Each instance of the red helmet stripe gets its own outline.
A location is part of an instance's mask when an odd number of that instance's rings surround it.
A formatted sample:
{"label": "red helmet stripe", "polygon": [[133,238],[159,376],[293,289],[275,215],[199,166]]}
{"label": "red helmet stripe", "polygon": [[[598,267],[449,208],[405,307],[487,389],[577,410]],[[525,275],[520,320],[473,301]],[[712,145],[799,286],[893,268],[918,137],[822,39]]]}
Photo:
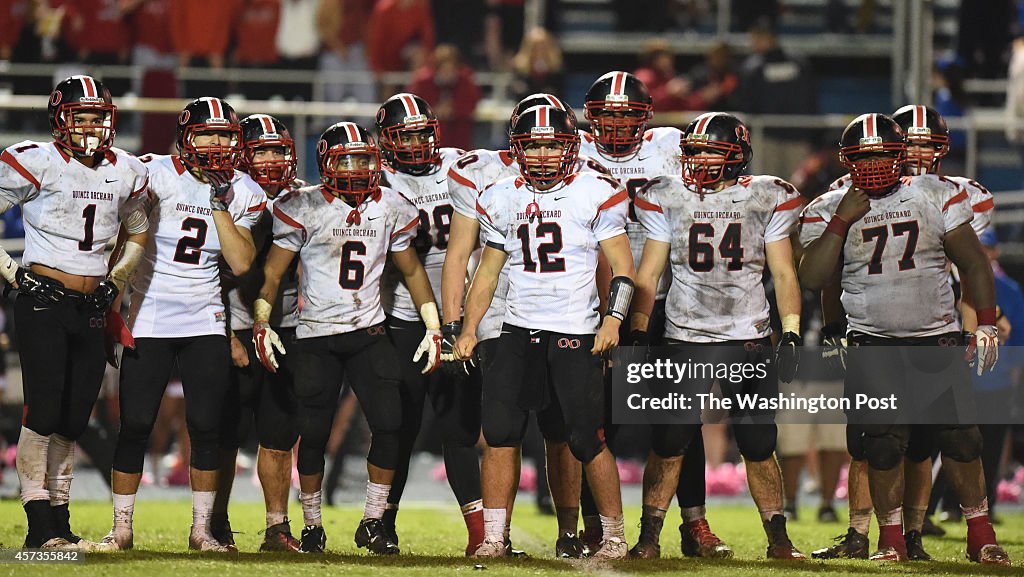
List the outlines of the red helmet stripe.
{"label": "red helmet stripe", "polygon": [[406,110],[407,116],[415,116],[421,113],[418,108],[415,100],[412,95],[406,94],[402,94],[400,97],[404,105]]}
{"label": "red helmet stripe", "polygon": [[915,117],[914,126],[919,127],[927,127],[927,118],[925,108],[924,106],[919,105],[915,107]]}
{"label": "red helmet stripe", "polygon": [[351,123],[343,123],[350,142],[361,142],[362,140],[357,129],[355,124]]}
{"label": "red helmet stripe", "polygon": [[552,107],[556,108],[560,110],[566,110],[562,104],[558,99],[553,96],[545,94],[544,97]]}
{"label": "red helmet stripe", "polygon": [[208,106],[209,104],[212,119],[224,119],[223,110],[221,105],[220,100],[216,98],[210,98],[208,101]]}
{"label": "red helmet stripe", "polygon": [[619,95],[624,93],[625,77],[625,72],[616,72],[613,80],[612,87],[612,94]]}
{"label": "red helmet stripe", "polygon": [[264,134],[273,134],[276,132],[269,116],[262,115],[257,118],[259,118],[263,128]]}
{"label": "red helmet stripe", "polygon": [[718,113],[710,113],[702,116],[698,122],[694,133],[699,135],[704,134],[710,121]]}
{"label": "red helmet stripe", "polygon": [[80,79],[83,85],[85,96],[90,97],[97,97],[97,91],[95,83],[91,77],[82,75]]}
{"label": "red helmet stripe", "polygon": [[538,126],[549,126],[548,109],[547,107],[539,107],[537,114],[537,122]]}
{"label": "red helmet stripe", "polygon": [[876,136],[876,114],[869,114],[865,120],[864,125],[864,132],[863,137],[865,138],[872,137]]}

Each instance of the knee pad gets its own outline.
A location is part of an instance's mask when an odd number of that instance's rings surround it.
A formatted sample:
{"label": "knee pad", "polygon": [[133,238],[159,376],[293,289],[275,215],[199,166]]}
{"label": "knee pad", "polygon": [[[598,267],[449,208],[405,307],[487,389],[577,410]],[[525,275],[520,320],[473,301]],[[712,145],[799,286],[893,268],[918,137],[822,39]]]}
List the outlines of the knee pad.
{"label": "knee pad", "polygon": [[846,425],[846,437],[847,449],[853,460],[862,461],[866,459],[863,444],[863,430],[860,426],[854,425]]}
{"label": "knee pad", "polygon": [[700,433],[700,425],[654,425],[651,431],[651,449],[659,458],[666,459],[678,457],[685,455],[695,435]]}
{"label": "knee pad", "polygon": [[740,452],[745,460],[753,462],[764,461],[772,457],[775,451],[777,439],[777,426],[773,424],[741,424],[733,427],[734,434]]}
{"label": "knee pad", "polygon": [[367,461],[371,464],[382,469],[395,470],[398,466],[401,450],[401,434],[397,431],[387,431],[383,432],[373,432],[370,447],[367,458]]}
{"label": "knee pad", "polygon": [[912,427],[905,456],[908,461],[915,463],[921,463],[926,461],[932,457],[934,450],[935,431],[933,427],[920,425]]}
{"label": "knee pad", "polygon": [[947,457],[957,462],[966,463],[973,461],[981,456],[983,444],[981,433],[976,425],[968,426],[953,426],[943,427],[936,432],[935,438],[936,444],[941,452],[943,457]]}
{"label": "knee pad", "polygon": [[454,448],[463,447],[475,447],[480,435],[480,425],[478,421],[471,426],[467,423],[459,422],[455,419],[451,419],[443,424],[441,429],[442,441],[445,446]]}
{"label": "knee pad", "polygon": [[870,467],[878,470],[887,471],[901,465],[907,449],[909,438],[909,428],[904,425],[889,425],[887,426],[867,426],[864,430],[863,444],[865,456]]}
{"label": "knee pad", "polygon": [[216,434],[194,432],[190,431],[190,436],[191,452],[190,459],[192,467],[202,471],[213,471],[219,469],[220,461],[220,447],[219,440]]}
{"label": "knee pad", "polygon": [[294,426],[280,427],[269,430],[260,431],[259,440],[260,446],[272,450],[289,452],[298,440],[298,433]]}
{"label": "knee pad", "polygon": [[324,456],[325,454],[323,445],[311,445],[304,439],[299,445],[296,462],[297,470],[300,475],[308,476],[322,474],[324,471]]}
{"label": "knee pad", "polygon": [[605,444],[602,430],[590,431],[578,430],[574,429],[569,431],[568,438],[568,445],[571,452],[576,459],[585,465],[589,463],[601,453],[605,449]]}

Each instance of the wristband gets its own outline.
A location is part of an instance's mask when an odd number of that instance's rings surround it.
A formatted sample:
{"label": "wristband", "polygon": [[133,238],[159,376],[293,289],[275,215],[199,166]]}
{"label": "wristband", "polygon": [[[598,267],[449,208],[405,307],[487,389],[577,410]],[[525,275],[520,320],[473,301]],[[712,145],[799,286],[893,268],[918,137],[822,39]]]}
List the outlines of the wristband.
{"label": "wristband", "polygon": [[800,333],[800,315],[796,314],[792,314],[786,315],[782,318],[782,328],[783,332],[790,332],[799,335]]}
{"label": "wristband", "polygon": [[829,232],[844,239],[850,224],[836,214],[834,214],[826,227],[825,232]]}
{"label": "wristband", "polygon": [[990,308],[978,309],[977,312],[977,321],[978,325],[986,325],[995,326],[997,319],[995,307],[988,307]]}

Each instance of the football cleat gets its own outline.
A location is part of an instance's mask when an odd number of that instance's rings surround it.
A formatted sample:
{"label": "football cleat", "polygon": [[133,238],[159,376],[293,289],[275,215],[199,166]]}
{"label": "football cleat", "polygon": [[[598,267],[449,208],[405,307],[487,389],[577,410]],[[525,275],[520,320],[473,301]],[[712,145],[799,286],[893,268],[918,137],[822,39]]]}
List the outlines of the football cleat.
{"label": "football cleat", "polygon": [[989,544],[982,547],[975,556],[968,555],[969,560],[985,565],[993,565],[1010,566],[1011,564],[1008,554],[1002,547],[996,544]]}
{"label": "football cleat", "polygon": [[489,538],[485,538],[473,555],[474,558],[497,558],[507,556],[506,542]]}
{"label": "football cleat", "polygon": [[354,539],[357,547],[362,548],[366,548],[372,553],[380,555],[396,555],[400,553],[400,549],[391,539],[388,535],[382,520],[368,518],[362,520],[357,528]]}
{"label": "football cleat", "polygon": [[690,557],[713,558],[732,558],[733,554],[732,549],[713,533],[706,519],[700,519],[692,522],[681,524],[679,528],[681,536],[681,550],[684,556]]}
{"label": "football cleat", "polygon": [[316,553],[320,554],[324,553],[326,544],[326,535],[322,526],[305,526],[301,534],[299,552],[304,553]]}
{"label": "football cleat", "polygon": [[228,553],[233,551],[232,550],[218,542],[210,533],[208,529],[204,531],[192,526],[189,537],[188,544],[189,549],[202,552]]}
{"label": "football cleat", "polygon": [[599,559],[612,560],[623,559],[627,556],[628,550],[627,543],[622,539],[618,537],[611,537],[603,540],[600,547],[590,558]]}
{"label": "football cleat", "polygon": [[530,556],[524,551],[516,549],[514,548],[510,539],[506,538],[504,542],[505,547],[506,551],[506,556],[514,558],[526,558]]}
{"label": "football cleat", "polygon": [[768,521],[763,522],[764,527],[768,538],[768,545],[766,553],[767,558],[771,559],[790,560],[805,560],[806,556],[795,547],[789,538],[786,528],[786,518],[780,514],[776,514]]}
{"label": "football cleat", "polygon": [[131,528],[120,528],[114,527],[97,545],[94,551],[107,551],[105,552],[131,550],[133,547],[133,532]]}
{"label": "football cleat", "polygon": [[836,543],[831,546],[817,550],[812,552],[812,558],[819,559],[839,559],[843,558],[850,559],[854,558],[861,559],[867,559],[869,555],[869,541],[867,536],[861,534],[851,527],[846,534],[835,538]]}
{"label": "football cleat", "polygon": [[885,547],[871,554],[869,558],[872,561],[882,561],[899,562],[906,561],[907,557],[897,549],[894,547]]}
{"label": "football cleat", "polygon": [[904,536],[907,552],[907,556],[909,560],[929,561],[933,559],[925,550],[923,546],[922,533],[916,530],[913,530],[906,533]]}
{"label": "football cleat", "polygon": [[584,556],[589,557],[599,549],[603,536],[602,526],[598,525],[593,529],[584,528],[580,535],[580,537],[584,550]]}
{"label": "football cleat", "polygon": [[214,515],[211,519],[210,531],[216,541],[230,550],[237,551],[237,547],[234,540],[229,520],[226,515]]}
{"label": "football cleat", "polygon": [[80,550],[77,544],[72,543],[61,537],[54,537],[41,544],[38,548],[40,549],[55,550]]}
{"label": "football cleat", "polygon": [[582,541],[579,536],[573,533],[565,533],[558,538],[555,545],[556,551],[556,557],[565,559],[569,558],[578,559],[583,557],[584,550]]}
{"label": "football cleat", "polygon": [[267,528],[264,534],[264,539],[259,549],[262,552],[300,552],[301,542],[290,533],[290,524],[286,521]]}

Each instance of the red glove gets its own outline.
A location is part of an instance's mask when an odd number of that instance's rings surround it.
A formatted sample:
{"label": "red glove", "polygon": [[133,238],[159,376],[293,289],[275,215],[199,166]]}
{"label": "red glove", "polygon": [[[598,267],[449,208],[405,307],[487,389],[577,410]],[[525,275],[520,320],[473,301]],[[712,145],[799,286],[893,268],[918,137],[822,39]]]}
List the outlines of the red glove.
{"label": "red glove", "polygon": [[108,310],[105,317],[104,337],[107,360],[108,363],[115,368],[119,367],[116,351],[115,344],[121,344],[125,347],[134,350],[135,346],[134,338],[119,312],[115,310]]}

